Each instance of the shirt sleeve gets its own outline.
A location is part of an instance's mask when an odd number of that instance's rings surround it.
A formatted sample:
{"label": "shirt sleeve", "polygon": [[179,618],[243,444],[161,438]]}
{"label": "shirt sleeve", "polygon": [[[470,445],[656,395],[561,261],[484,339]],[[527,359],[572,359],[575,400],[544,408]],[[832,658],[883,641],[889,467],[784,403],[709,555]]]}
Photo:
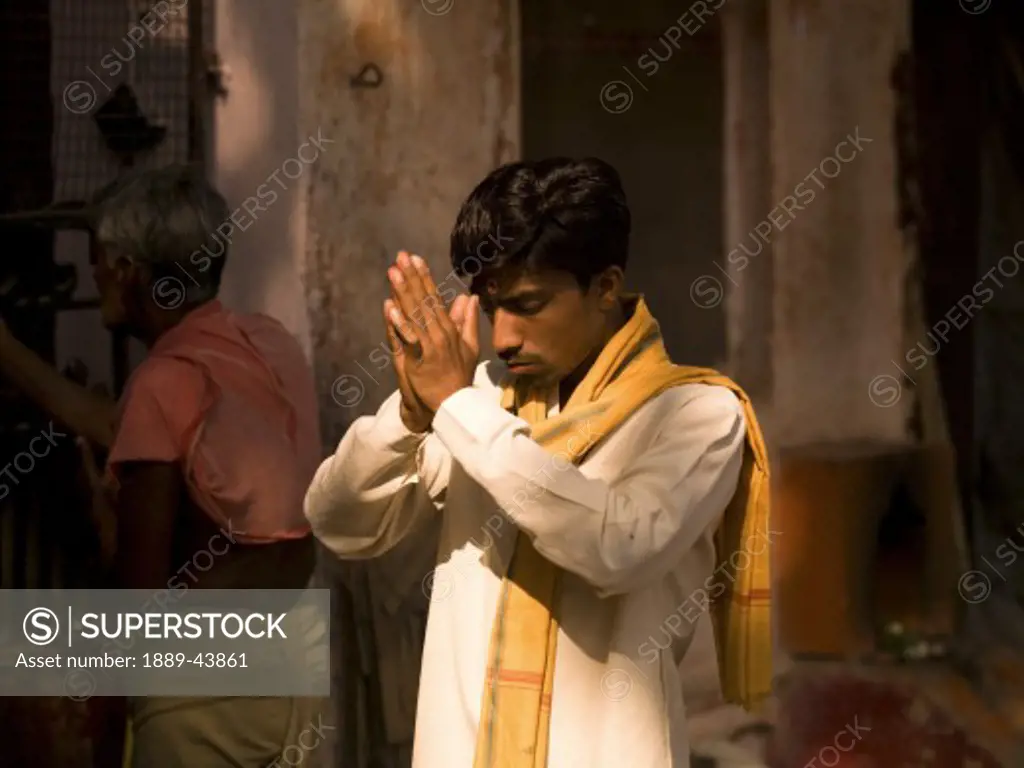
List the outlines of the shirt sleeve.
{"label": "shirt sleeve", "polygon": [[529,437],[527,423],[500,408],[487,394],[468,387],[447,398],[435,415],[433,430],[464,470],[490,494],[521,531],[530,536],[537,551],[552,562],[584,579],[604,595],[626,593],[671,571],[712,525],[718,522],[736,490],[746,442],[746,428],[741,404],[728,389],[708,386],[670,414],[652,445],[637,454],[612,483],[587,476],[577,467],[549,453]]}
{"label": "shirt sleeve", "polygon": [[450,469],[450,457],[434,435],[411,433],[403,424],[400,414],[401,394],[396,391],[382,405],[375,416],[363,416],[356,420],[345,433],[334,455],[325,459],[316,473],[305,498],[304,512],[316,537],[338,557],[349,559],[374,558],[389,551],[425,518],[443,508]]}
{"label": "shirt sleeve", "polygon": [[143,362],[131,377],[119,404],[120,415],[114,440],[108,459],[108,467],[116,474],[116,465],[133,461],[177,462],[185,456],[187,449],[186,441],[189,432],[202,411],[205,394],[205,380],[200,368],[184,361],[162,358],[152,358]]}

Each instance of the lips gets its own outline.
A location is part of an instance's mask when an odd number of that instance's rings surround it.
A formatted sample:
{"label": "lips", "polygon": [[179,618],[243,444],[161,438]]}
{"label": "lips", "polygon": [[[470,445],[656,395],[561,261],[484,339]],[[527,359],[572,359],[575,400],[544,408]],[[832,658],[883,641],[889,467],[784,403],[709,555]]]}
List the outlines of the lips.
{"label": "lips", "polygon": [[523,372],[531,370],[535,370],[538,366],[534,363],[510,363],[506,365],[511,372]]}

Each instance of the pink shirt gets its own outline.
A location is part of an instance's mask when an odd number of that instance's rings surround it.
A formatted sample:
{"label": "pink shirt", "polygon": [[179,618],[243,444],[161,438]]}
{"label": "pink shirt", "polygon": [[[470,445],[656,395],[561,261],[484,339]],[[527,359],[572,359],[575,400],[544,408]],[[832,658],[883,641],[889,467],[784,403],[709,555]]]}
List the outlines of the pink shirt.
{"label": "pink shirt", "polygon": [[119,404],[120,418],[108,465],[115,477],[118,464],[130,461],[180,462],[193,501],[221,526],[231,525],[232,535],[242,542],[259,543],[302,537],[310,530],[303,514],[303,498],[319,463],[321,451],[314,379],[299,343],[276,321],[264,315],[244,315],[230,312],[217,300],[193,310],[183,321],[160,337],[145,361],[132,373]]}

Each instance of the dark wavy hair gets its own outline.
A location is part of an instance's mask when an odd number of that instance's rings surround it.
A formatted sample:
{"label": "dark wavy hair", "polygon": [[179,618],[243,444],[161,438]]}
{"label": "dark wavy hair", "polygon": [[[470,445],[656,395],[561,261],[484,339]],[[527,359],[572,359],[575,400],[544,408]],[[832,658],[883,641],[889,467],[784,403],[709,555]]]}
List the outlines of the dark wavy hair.
{"label": "dark wavy hair", "polygon": [[457,274],[473,278],[472,289],[477,293],[482,278],[533,271],[556,270],[572,273],[585,291],[594,277],[611,266],[627,267],[631,217],[619,174],[611,165],[597,158],[574,159],[558,157],[529,162],[516,162],[499,167],[478,184],[460,208],[451,236],[451,263]]}

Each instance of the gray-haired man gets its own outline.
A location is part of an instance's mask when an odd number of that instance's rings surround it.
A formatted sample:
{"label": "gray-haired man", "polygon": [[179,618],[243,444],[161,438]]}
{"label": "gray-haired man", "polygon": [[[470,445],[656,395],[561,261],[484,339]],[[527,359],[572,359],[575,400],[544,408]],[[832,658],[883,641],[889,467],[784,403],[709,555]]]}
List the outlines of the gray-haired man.
{"label": "gray-haired man", "polygon": [[[182,165],[135,175],[104,195],[94,226],[100,253],[94,268],[104,325],[126,331],[146,344],[148,355],[131,376],[119,404],[109,402],[72,383],[16,340],[0,322],[0,370],[73,431],[109,450],[105,477],[116,522],[115,572],[121,588],[179,591],[183,588],[299,589],[307,586],[314,559],[313,543],[302,510],[303,495],[319,461],[320,445],[313,376],[298,342],[270,317],[231,313],[216,299],[229,243],[220,233],[231,214],[223,198],[203,177]],[[267,766],[289,749],[309,722],[316,722],[318,701],[282,698],[220,699],[142,698],[131,701],[134,742],[133,765],[157,768]],[[206,552],[205,569],[190,567],[199,552]]]}

